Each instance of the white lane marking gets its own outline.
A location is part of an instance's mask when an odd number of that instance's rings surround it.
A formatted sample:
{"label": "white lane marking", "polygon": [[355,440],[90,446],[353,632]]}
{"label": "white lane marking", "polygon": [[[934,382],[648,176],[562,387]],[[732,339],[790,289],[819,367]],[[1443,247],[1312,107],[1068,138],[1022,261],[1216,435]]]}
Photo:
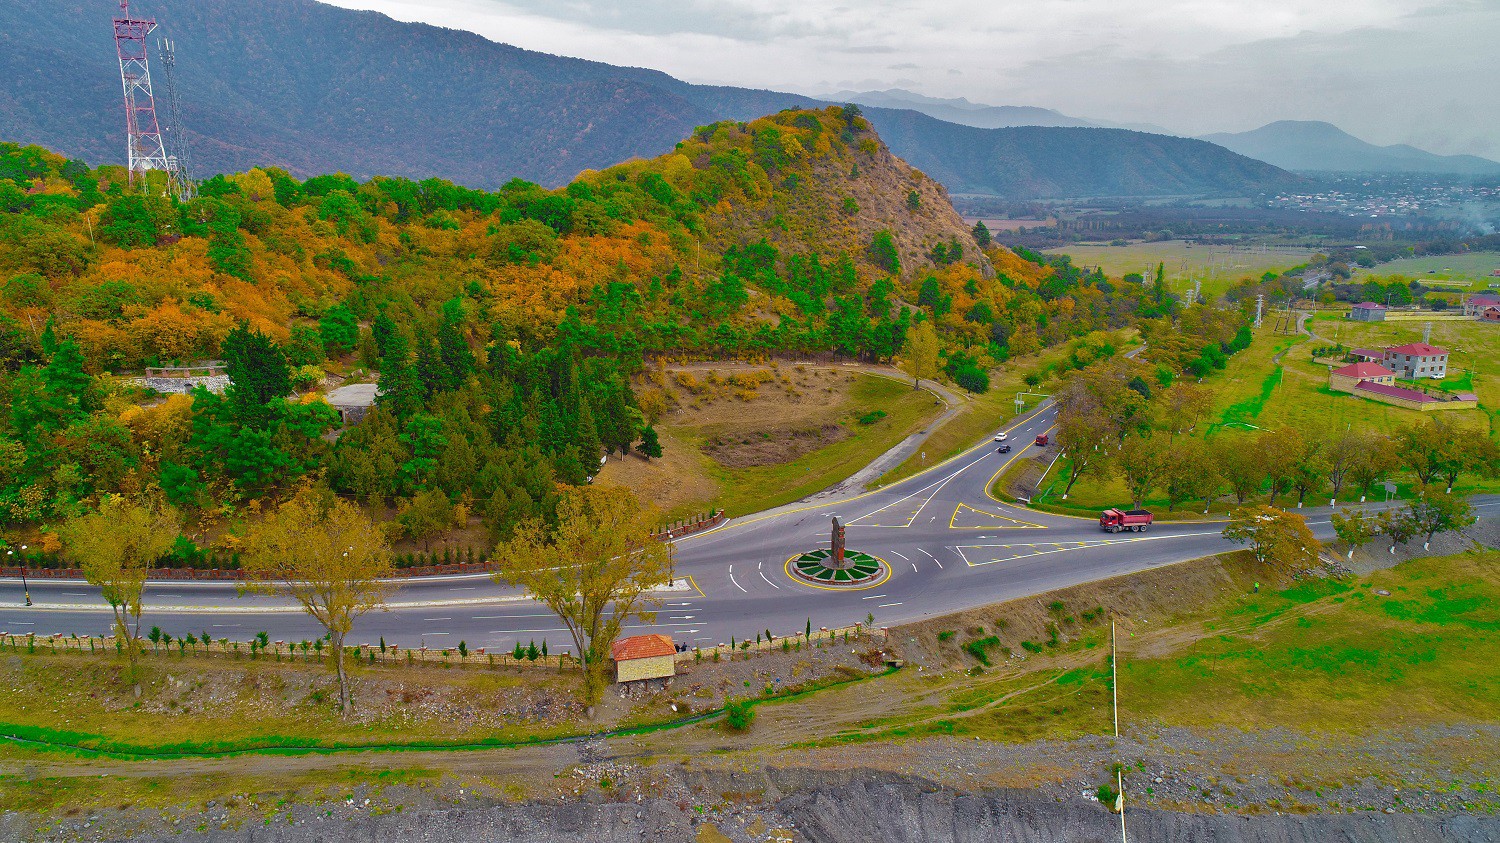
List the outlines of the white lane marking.
{"label": "white lane marking", "polygon": [[874,595],[864,596],[860,599],[866,600],[873,599],[879,599],[888,596],[884,594]]}
{"label": "white lane marking", "polygon": [[240,628],[244,625],[240,624],[213,624],[212,626],[215,628]]}
{"label": "white lane marking", "polygon": [[683,615],[681,616],[669,616],[669,620],[687,621],[692,619],[696,616],[692,615]]}
{"label": "white lane marking", "polygon": [[464,586],[462,587],[456,587],[452,590],[477,590],[478,586]]}
{"label": "white lane marking", "polygon": [[762,571],[760,574],[761,578],[775,589],[780,590],[780,586],[776,584],[766,577],[765,573]]}
{"label": "white lane marking", "polygon": [[63,592],[64,595],[69,596],[90,596],[86,593],[78,592]]}
{"label": "white lane marking", "polygon": [[425,631],[422,635],[448,635],[452,633],[441,631]]}
{"label": "white lane marking", "polygon": [[914,572],[918,572],[918,569],[916,564],[915,563],[911,563]]}
{"label": "white lane marking", "polygon": [[909,558],[903,554],[895,551],[891,551],[892,554],[899,557],[905,561],[909,561]]}
{"label": "white lane marking", "polygon": [[919,552],[920,552],[926,555],[930,558],[936,558],[931,553],[922,548],[918,548]]}
{"label": "white lane marking", "polygon": [[503,619],[533,617],[550,617],[554,615],[550,612],[542,612],[540,613],[530,613],[484,616],[471,616],[473,620],[484,619]]}
{"label": "white lane marking", "polygon": [[913,513],[906,526],[910,525],[925,507],[933,499],[943,486],[989,455],[987,451],[984,455],[964,466],[945,478],[940,479],[899,499],[847,522],[846,526],[855,526],[857,522],[902,503],[930,490],[932,492]]}
{"label": "white lane marking", "polygon": [[35,625],[35,622],[26,622],[12,621],[11,623],[18,625]]}
{"label": "white lane marking", "polygon": [[735,578],[732,573],[729,576],[731,583],[737,588],[743,592],[747,592],[747,589],[740,585]]}
{"label": "white lane marking", "polygon": [[884,608],[897,606],[904,605],[900,602],[892,602],[894,603],[880,604],[876,607],[880,608]]}

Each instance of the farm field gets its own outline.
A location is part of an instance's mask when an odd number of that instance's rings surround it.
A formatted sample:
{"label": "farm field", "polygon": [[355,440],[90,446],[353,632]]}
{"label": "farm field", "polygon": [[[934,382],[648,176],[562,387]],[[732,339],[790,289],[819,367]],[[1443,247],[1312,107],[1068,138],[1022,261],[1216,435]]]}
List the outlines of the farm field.
{"label": "farm field", "polygon": [[1466,286],[1438,285],[1455,291],[1469,290],[1473,291],[1486,289],[1492,284],[1500,287],[1500,278],[1491,274],[1496,270],[1500,270],[1500,252],[1477,252],[1467,254],[1431,256],[1404,259],[1381,264],[1371,269],[1359,271],[1356,277],[1386,277],[1398,275],[1425,282],[1440,281],[1467,282]]}
{"label": "farm field", "polygon": [[1311,249],[1286,246],[1201,246],[1178,240],[1134,243],[1124,246],[1111,246],[1102,244],[1074,245],[1049,250],[1049,254],[1068,254],[1076,265],[1098,266],[1112,279],[1134,271],[1150,277],[1159,263],[1164,264],[1169,290],[1185,294],[1194,279],[1203,281],[1203,293],[1211,299],[1222,294],[1241,279],[1258,277],[1269,271],[1281,271],[1306,262],[1316,253]]}

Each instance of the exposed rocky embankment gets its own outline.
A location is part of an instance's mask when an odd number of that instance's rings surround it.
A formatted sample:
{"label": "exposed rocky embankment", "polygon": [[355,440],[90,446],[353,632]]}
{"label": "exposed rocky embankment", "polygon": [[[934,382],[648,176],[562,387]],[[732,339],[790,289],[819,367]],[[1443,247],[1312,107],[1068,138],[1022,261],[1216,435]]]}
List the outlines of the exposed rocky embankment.
{"label": "exposed rocky embankment", "polygon": [[[758,773],[668,774],[657,780],[657,796],[588,790],[577,800],[478,804],[399,811],[376,816],[356,808],[347,811],[318,806],[261,824],[116,838],[141,843],[205,841],[227,843],[332,843],[396,840],[414,843],[457,841],[508,843],[680,841],[719,843],[871,843],[962,843],[999,840],[1032,843],[1103,843],[1119,839],[1119,817],[1086,799],[1062,801],[1023,790],[961,791],[883,772],[859,771],[841,775],[803,770],[768,770]],[[1217,843],[1399,843],[1500,843],[1500,817],[1463,815],[1425,816],[1380,813],[1248,816],[1132,809],[1127,814],[1132,839],[1166,843],[1213,841]]]}

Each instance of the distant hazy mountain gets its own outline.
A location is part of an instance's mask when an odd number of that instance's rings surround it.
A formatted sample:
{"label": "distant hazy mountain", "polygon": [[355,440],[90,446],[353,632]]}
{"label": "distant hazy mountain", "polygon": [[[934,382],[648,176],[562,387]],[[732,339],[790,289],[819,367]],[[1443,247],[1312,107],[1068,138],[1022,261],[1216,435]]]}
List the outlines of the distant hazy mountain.
{"label": "distant hazy mountain", "polygon": [[1147,123],[1117,123],[1103,120],[1076,118],[1051,109],[1031,106],[997,106],[971,102],[965,98],[947,99],[930,97],[903,89],[896,88],[882,91],[842,91],[818,97],[833,103],[852,102],[865,106],[914,110],[945,121],[980,128],[1001,128],[1026,126],[1118,128],[1162,134],[1174,134],[1165,128]]}
{"label": "distant hazy mountain", "polygon": [[1278,121],[1248,132],[1209,134],[1201,138],[1242,154],[1290,170],[1348,172],[1405,172],[1474,175],[1500,175],[1500,163],[1471,155],[1438,155],[1407,145],[1376,146],[1349,134],[1329,123],[1317,121]]}
{"label": "distant hazy mountain", "polygon": [[[747,120],[787,108],[819,104],[808,97],[762,90],[693,85],[659,72],[549,55],[492,42],[472,33],[415,24],[304,0],[136,0],[131,10],[159,19],[162,35],[175,41],[186,124],[199,173],[238,171],[256,165],[280,165],[302,175],[342,171],[362,179],[377,174],[443,178],[478,187],[495,187],[516,176],[555,187],[584,170],[665,152],[699,126],[724,119]],[[870,115],[894,152],[954,189],[1016,196],[1153,194],[1254,189],[1279,177],[1270,167],[1253,173],[1227,153],[1206,154],[1207,144],[1172,145],[1120,131],[1036,128],[1024,144],[906,110]],[[0,140],[39,144],[94,163],[121,162],[124,150],[119,79],[110,21],[119,8],[115,0],[6,0],[0,3]],[[1070,119],[1044,109],[1019,110]],[[1052,131],[1082,132],[1049,139]]]}
{"label": "distant hazy mountain", "polygon": [[864,106],[914,110],[944,121],[981,128],[1001,128],[1019,126],[1086,127],[1095,125],[1088,121],[1068,116],[1051,109],[1027,106],[995,106],[972,103],[966,99],[941,99],[928,97],[901,89],[891,89],[883,91],[841,91],[818,98],[835,103],[852,102]]}
{"label": "distant hazy mountain", "polygon": [[1305,184],[1302,177],[1201,140],[1115,129],[1060,127],[1020,127],[982,129],[945,122],[911,111],[870,107],[863,110],[892,149],[956,193],[977,193],[1019,198],[1225,194],[1242,195],[1276,191]]}

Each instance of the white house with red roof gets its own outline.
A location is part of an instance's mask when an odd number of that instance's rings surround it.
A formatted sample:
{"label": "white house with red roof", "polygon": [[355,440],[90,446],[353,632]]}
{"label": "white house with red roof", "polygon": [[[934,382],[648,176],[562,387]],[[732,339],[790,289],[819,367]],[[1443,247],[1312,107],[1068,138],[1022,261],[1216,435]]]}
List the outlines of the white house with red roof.
{"label": "white house with red roof", "polygon": [[1469,296],[1464,302],[1464,316],[1472,318],[1491,322],[1500,321],[1500,296],[1487,294]]}
{"label": "white house with red roof", "polygon": [[1419,342],[1387,348],[1382,363],[1398,377],[1410,380],[1422,378],[1442,379],[1446,376],[1449,354],[1448,350],[1434,346],[1424,342]]}

